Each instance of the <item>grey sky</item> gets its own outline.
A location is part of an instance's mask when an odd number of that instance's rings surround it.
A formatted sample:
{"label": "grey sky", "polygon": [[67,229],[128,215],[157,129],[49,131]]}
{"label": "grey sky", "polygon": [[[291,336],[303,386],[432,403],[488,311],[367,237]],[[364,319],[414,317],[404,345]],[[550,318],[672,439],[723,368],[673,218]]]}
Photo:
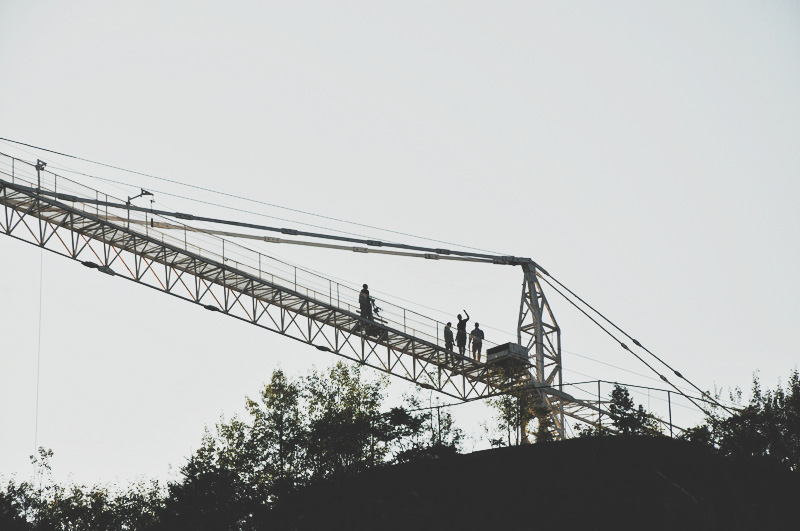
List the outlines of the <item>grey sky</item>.
{"label": "grey sky", "polygon": [[[145,172],[320,214],[534,259],[703,388],[747,386],[756,369],[770,388],[797,366],[796,323],[800,313],[800,217],[796,206],[800,193],[800,8],[795,2],[436,2],[31,2],[2,0],[0,12],[0,135]],[[309,348],[91,271],[57,256],[44,256],[39,443],[55,450],[57,472],[86,481],[164,474],[197,447],[204,425],[237,411],[279,365],[295,376],[335,361]],[[480,323],[514,331],[522,272],[511,268],[424,262],[280,248],[273,252],[295,263],[453,314],[465,307]],[[40,252],[30,245],[0,237],[0,473],[26,473],[34,436]],[[552,293],[563,336],[565,381],[606,378],[660,385],[593,360],[643,373],[647,372]],[[221,199],[118,172],[53,160],[106,177],[208,200]],[[465,406],[463,416],[481,447],[482,407]],[[319,225],[323,220],[262,206],[260,212]],[[36,155],[0,142],[0,151],[34,159]],[[181,200],[156,193],[157,205],[182,206]],[[253,210],[255,205],[226,199],[230,205]]]}

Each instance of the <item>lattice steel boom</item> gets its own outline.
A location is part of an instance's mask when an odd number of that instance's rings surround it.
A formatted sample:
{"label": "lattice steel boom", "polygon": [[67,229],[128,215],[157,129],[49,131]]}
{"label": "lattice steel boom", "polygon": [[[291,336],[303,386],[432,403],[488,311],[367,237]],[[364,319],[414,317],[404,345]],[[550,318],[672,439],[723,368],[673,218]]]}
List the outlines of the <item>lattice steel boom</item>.
{"label": "lattice steel boom", "polygon": [[[345,287],[318,276],[311,280],[328,288],[308,287],[298,282],[298,268],[293,275],[264,267],[272,259],[254,252],[244,260],[230,251],[236,244],[216,237],[210,251],[195,227],[188,227],[177,237],[160,228],[170,224],[146,212],[109,207],[108,197],[93,189],[78,190],[82,198],[97,198],[96,204],[67,199],[57,188],[81,187],[45,170],[42,164],[27,174],[18,168],[0,178],[0,232],[77,261],[101,272],[135,282],[338,355],[461,400],[474,400],[522,389],[532,393],[551,415],[555,438],[565,438],[565,414],[588,424],[595,424],[597,406],[576,399],[562,391],[560,331],[537,277],[537,264],[523,262],[524,280],[518,328],[518,343],[528,349],[530,362],[511,371],[495,363],[480,363],[444,348],[439,339],[439,323],[416,314],[416,321],[407,319],[407,310],[394,307],[394,317],[372,321],[364,318],[340,297]],[[345,300],[356,299],[349,290]],[[99,207],[104,195],[106,206]]]}

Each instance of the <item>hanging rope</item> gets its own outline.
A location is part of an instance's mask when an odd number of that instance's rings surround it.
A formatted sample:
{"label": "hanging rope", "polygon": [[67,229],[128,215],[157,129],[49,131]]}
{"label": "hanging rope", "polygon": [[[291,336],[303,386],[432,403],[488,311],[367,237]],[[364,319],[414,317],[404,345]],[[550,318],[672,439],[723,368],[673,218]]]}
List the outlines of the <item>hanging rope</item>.
{"label": "hanging rope", "polygon": [[38,446],[38,429],[39,407],[40,381],[41,341],[42,336],[43,292],[43,264],[44,248],[40,247],[40,273],[39,296],[38,334],[37,349],[37,362],[36,385],[35,420],[34,449],[33,456],[37,456]]}

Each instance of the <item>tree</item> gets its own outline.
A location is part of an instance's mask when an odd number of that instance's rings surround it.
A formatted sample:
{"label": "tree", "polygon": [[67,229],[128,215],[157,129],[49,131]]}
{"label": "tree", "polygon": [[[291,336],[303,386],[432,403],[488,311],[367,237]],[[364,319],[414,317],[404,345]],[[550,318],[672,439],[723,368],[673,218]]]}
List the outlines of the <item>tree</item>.
{"label": "tree", "polygon": [[180,478],[163,489],[156,482],[135,484],[122,493],[102,486],[58,486],[49,481],[51,451],[42,449],[33,460],[38,473],[34,482],[17,484],[11,481],[5,491],[0,491],[0,529],[72,530],[105,529],[149,529],[238,530],[261,529],[269,524],[270,511],[296,489],[318,482],[355,474],[368,468],[394,462],[436,458],[456,453],[463,435],[448,412],[438,407],[423,408],[418,397],[407,398],[405,406],[381,412],[387,378],[372,380],[364,378],[359,367],[338,363],[324,373],[314,371],[304,379],[291,380],[281,371],[274,371],[257,400],[247,399],[246,406],[249,419],[221,419],[214,430],[206,430],[199,446],[180,470]]}
{"label": "tree", "polygon": [[384,391],[388,383],[385,377],[375,381],[363,381],[360,366],[349,366],[340,361],[335,364],[325,376],[315,372],[306,378],[304,392],[307,403],[308,424],[306,439],[306,457],[310,470],[311,479],[316,480],[357,473],[369,467],[383,462],[389,451],[391,432],[385,418],[380,411]]}
{"label": "tree", "polygon": [[625,435],[660,435],[657,420],[640,405],[637,408],[627,389],[619,385],[615,385],[611,395],[611,401],[609,405],[609,412],[612,418],[612,423],[619,433]]}
{"label": "tree", "polygon": [[40,531],[61,530],[76,531],[106,529],[121,530],[150,528],[156,520],[156,514],[161,506],[162,491],[156,481],[147,484],[140,482],[130,486],[123,492],[97,485],[90,487],[72,484],[64,486],[54,484],[51,480],[50,460],[53,456],[53,451],[39,448],[36,456],[30,456],[35,468],[35,476],[32,482],[17,483],[13,480],[9,481],[4,492],[0,492],[0,529],[16,530],[31,529]]}
{"label": "tree", "polygon": [[273,501],[291,492],[306,479],[306,471],[304,467],[306,431],[300,404],[302,389],[298,383],[288,379],[282,370],[275,370],[272,375],[270,382],[261,393],[260,403],[248,399],[247,408],[253,420],[251,435],[255,452],[251,457],[255,471],[255,480],[266,497]]}
{"label": "tree", "polygon": [[6,492],[0,491],[0,528],[9,531],[22,531],[29,528],[27,522],[23,516],[24,511],[15,494],[16,486],[13,482],[8,484]]}
{"label": "tree", "polygon": [[528,425],[535,417],[534,407],[535,403],[530,393],[523,391],[517,391],[504,394],[489,400],[489,404],[497,411],[495,418],[496,423],[495,428],[502,435],[489,441],[494,446],[509,446],[529,443],[528,434]]}
{"label": "tree", "polygon": [[554,422],[551,416],[548,408],[541,403],[534,403],[533,413],[537,423],[537,429],[535,433],[536,442],[546,442],[554,440],[554,436],[553,432]]}
{"label": "tree", "polygon": [[608,435],[615,432],[621,435],[636,435],[661,436],[658,419],[644,409],[642,405],[636,406],[627,388],[616,384],[610,395],[609,412],[613,429],[606,427],[578,426],[577,431],[579,437],[586,437]]}
{"label": "tree", "polygon": [[[493,447],[527,444],[531,443],[530,434],[534,436],[536,442],[545,442],[554,440],[553,430],[554,423],[547,406],[537,395],[527,390],[514,390],[489,400],[489,404],[497,411],[495,428],[502,436],[489,440]],[[533,421],[537,422],[535,431],[531,431],[530,426]]]}
{"label": "tree", "polygon": [[[754,374],[752,386],[752,396],[748,405],[737,410],[731,414],[722,412],[717,408],[711,411],[704,424],[693,428],[682,434],[683,438],[714,447],[723,455],[743,459],[756,459],[770,462],[777,466],[797,471],[800,467],[800,376],[795,369],[790,375],[787,388],[783,389],[779,384],[775,390],[762,391],[758,376]],[[741,397],[741,392],[737,388],[736,396]]]}
{"label": "tree", "polygon": [[207,429],[200,447],[181,469],[182,481],[170,482],[163,509],[160,513],[158,529],[232,530],[245,528],[253,508],[254,498],[245,478],[252,477],[244,459],[233,455],[242,446],[225,446],[226,428],[224,424],[218,427],[218,438],[213,437]]}
{"label": "tree", "polygon": [[423,407],[422,401],[418,395],[407,395],[405,399],[405,406],[391,409],[388,415],[388,421],[393,431],[392,436],[396,450],[394,456],[393,461],[398,463],[421,460],[437,459],[458,453],[464,434],[455,424],[452,414],[446,409],[442,411],[442,406],[435,406]]}

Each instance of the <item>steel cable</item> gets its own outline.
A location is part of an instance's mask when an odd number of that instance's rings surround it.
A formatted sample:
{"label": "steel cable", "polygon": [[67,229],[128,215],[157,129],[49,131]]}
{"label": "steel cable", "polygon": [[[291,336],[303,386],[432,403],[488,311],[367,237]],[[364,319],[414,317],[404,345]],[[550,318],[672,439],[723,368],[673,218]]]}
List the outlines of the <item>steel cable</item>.
{"label": "steel cable", "polygon": [[658,376],[663,381],[667,383],[705,414],[710,417],[712,415],[674,384],[670,381],[639,355],[631,350],[626,344],[621,341],[612,333],[562,292],[551,283],[545,277],[540,277],[555,291],[593,322],[596,325],[619,344],[622,348],[628,351]]}
{"label": "steel cable", "polygon": [[[655,354],[601,313],[550,274],[545,272],[546,275],[595,313],[638,346],[670,370],[677,376],[685,381],[704,396],[708,396],[714,404],[722,408],[729,413],[733,413],[730,409],[720,403],[708,393],[702,390],[697,386]],[[629,349],[625,345],[620,342],[628,351]],[[551,287],[556,288],[548,282]]]}

